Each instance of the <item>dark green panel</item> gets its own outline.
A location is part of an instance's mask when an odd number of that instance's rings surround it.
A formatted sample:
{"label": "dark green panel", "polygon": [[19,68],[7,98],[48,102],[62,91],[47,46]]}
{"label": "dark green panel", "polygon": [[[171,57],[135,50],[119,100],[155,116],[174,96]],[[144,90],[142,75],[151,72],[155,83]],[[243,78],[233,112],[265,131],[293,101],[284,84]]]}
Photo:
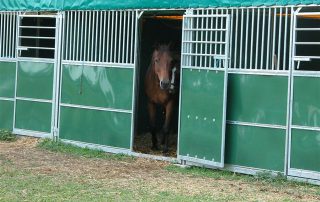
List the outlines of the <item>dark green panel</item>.
{"label": "dark green panel", "polygon": [[293,96],[293,102],[292,123],[295,125],[312,126],[316,127],[320,127],[320,78],[312,77],[294,77]]}
{"label": "dark green panel", "polygon": [[12,101],[8,101],[0,100],[0,129],[3,129],[12,130],[13,122],[14,104],[14,102]]}
{"label": "dark green panel", "polygon": [[33,131],[46,132],[50,133],[51,129],[51,122],[52,104],[50,103],[43,103],[17,100],[16,107],[16,119],[15,128],[20,129],[30,130]]}
{"label": "dark green panel", "polygon": [[320,172],[320,132],[318,131],[311,131],[296,129],[292,129],[291,144],[291,150],[290,167],[300,169]]}
{"label": "dark green panel", "polygon": [[200,71],[196,70],[191,71],[184,68],[183,73],[181,109],[181,115],[179,155],[194,157],[197,156],[196,158],[210,160],[214,159],[215,162],[221,162],[222,123],[223,109],[224,79],[224,72],[220,71],[208,71],[204,70]]}
{"label": "dark green panel", "polygon": [[121,68],[91,67],[93,66],[83,66],[65,65],[63,69],[62,94],[62,103],[101,107],[131,110],[132,106],[133,75],[133,69]]}
{"label": "dark green panel", "polygon": [[281,129],[277,129],[256,127],[249,126],[231,125],[227,125],[226,142],[226,148],[225,146],[226,155],[225,160],[226,164],[236,165],[271,170],[284,172],[285,147],[285,141],[286,131]]}
{"label": "dark green panel", "polygon": [[0,97],[14,98],[15,91],[15,87],[16,69],[16,63],[14,62],[0,62]]}
{"label": "dark green panel", "polygon": [[280,76],[254,75],[234,74],[229,74],[228,83],[228,94],[227,117],[228,120],[267,124],[286,125],[287,107],[288,77]]}
{"label": "dark green panel", "polygon": [[53,78],[54,64],[34,62],[18,62],[18,75],[17,92],[17,96],[20,97],[32,98],[43,99],[51,100],[53,91]]}
{"label": "dark green panel", "polygon": [[124,113],[110,112],[92,110],[62,107],[61,113],[60,126],[60,138],[88,143],[92,143],[96,144],[109,146],[114,147],[130,149],[131,133],[131,114]]}

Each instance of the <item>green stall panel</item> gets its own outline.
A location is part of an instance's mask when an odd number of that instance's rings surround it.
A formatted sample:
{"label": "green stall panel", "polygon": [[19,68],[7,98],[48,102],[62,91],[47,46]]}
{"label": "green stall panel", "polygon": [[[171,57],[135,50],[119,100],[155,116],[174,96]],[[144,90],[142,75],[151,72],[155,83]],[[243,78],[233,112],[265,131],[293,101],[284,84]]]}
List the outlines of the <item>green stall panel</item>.
{"label": "green stall panel", "polygon": [[312,131],[296,129],[292,129],[291,136],[291,141],[290,164],[290,168],[300,169],[304,170],[320,172],[320,131]]}
{"label": "green stall panel", "polygon": [[0,129],[12,130],[13,122],[14,104],[14,103],[15,102],[11,101],[0,100]]}
{"label": "green stall panel", "polygon": [[227,116],[227,120],[265,124],[286,125],[287,108],[288,86],[288,77],[284,76],[253,75],[237,74],[229,74],[228,81],[228,95]]}
{"label": "green stall panel", "polygon": [[64,65],[63,70],[62,93],[62,103],[109,108],[123,109],[128,110],[132,110],[133,75],[133,69],[127,68],[118,68],[100,67],[86,66]]}
{"label": "green stall panel", "polygon": [[17,129],[21,129],[33,131],[45,132],[50,133],[51,131],[51,124],[52,104],[50,103],[44,103],[38,102],[17,100],[16,105],[16,117],[15,128]]}
{"label": "green stall panel", "polygon": [[14,62],[0,62],[0,97],[13,98],[14,98],[15,92],[15,88],[16,70],[16,63]]}
{"label": "green stall panel", "polygon": [[54,64],[38,62],[24,62],[18,61],[18,71],[17,92],[17,96],[20,97],[31,98],[51,100],[52,99],[53,87]]}
{"label": "green stall panel", "polygon": [[292,124],[294,125],[305,126],[316,127],[320,127],[320,79],[315,77],[294,77],[293,84],[293,91]]}
{"label": "green stall panel", "polygon": [[180,125],[179,146],[179,155],[217,163],[224,162],[221,158],[222,146],[222,136],[225,134],[222,134],[223,113],[224,101],[224,91],[225,87],[224,84],[225,71],[209,71],[205,70],[199,71],[197,70],[183,69],[182,88]]}
{"label": "green stall panel", "polygon": [[282,172],[284,171],[285,153],[285,144],[286,130],[281,129],[267,128],[247,126],[235,125],[227,125],[226,138],[226,145],[225,152],[226,150],[225,163],[227,164],[247,167],[264,169]]}
{"label": "green stall panel", "polygon": [[77,141],[102,145],[120,148],[130,149],[131,135],[131,114],[127,113],[101,111],[86,109],[75,108],[61,107],[60,124],[60,130],[59,137],[62,139]]}

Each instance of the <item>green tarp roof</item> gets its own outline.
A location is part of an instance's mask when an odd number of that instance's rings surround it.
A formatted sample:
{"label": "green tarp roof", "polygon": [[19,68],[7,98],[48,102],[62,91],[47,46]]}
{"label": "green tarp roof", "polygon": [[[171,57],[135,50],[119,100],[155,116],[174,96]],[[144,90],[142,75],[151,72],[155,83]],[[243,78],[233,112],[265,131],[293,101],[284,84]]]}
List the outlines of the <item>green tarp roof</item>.
{"label": "green tarp roof", "polygon": [[0,10],[97,10],[120,9],[136,9],[159,8],[194,8],[219,7],[236,7],[243,6],[284,5],[314,4],[320,4],[320,0],[0,0]]}

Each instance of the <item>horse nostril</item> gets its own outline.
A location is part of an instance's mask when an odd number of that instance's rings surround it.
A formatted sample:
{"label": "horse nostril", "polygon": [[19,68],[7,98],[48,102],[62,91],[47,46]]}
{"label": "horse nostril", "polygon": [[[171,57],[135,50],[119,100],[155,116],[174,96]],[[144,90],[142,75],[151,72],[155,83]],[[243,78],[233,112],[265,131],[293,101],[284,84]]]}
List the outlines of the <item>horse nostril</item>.
{"label": "horse nostril", "polygon": [[160,85],[161,89],[167,89],[169,86],[169,81],[160,81]]}

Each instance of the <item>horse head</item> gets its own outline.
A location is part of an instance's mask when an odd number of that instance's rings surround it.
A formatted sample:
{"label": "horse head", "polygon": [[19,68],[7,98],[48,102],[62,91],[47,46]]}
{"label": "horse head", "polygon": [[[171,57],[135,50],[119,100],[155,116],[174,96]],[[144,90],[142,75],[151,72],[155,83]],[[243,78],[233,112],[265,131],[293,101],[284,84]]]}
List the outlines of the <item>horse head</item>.
{"label": "horse head", "polygon": [[170,80],[173,63],[172,65],[173,59],[172,54],[170,50],[170,45],[158,45],[153,52],[152,57],[152,64],[151,64],[154,71],[158,78],[159,82],[160,88],[164,90],[168,90],[169,89],[171,85]]}

